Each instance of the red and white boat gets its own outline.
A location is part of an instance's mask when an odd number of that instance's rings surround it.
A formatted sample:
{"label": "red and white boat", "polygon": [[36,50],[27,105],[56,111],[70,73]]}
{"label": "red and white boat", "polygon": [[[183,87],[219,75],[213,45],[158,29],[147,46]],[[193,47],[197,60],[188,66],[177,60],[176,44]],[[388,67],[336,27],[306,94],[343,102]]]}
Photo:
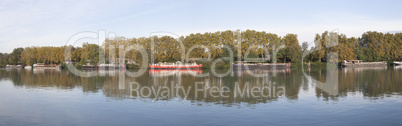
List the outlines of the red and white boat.
{"label": "red and white boat", "polygon": [[166,63],[160,63],[149,65],[149,68],[152,69],[202,69],[202,64],[190,63],[192,64],[184,64],[180,62],[172,63],[168,63],[164,62]]}

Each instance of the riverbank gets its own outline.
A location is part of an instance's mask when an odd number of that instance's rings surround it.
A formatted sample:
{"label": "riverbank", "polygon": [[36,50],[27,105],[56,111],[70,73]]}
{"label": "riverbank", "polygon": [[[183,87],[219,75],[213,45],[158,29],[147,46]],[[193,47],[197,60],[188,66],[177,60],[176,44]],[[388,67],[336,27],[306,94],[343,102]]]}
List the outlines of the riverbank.
{"label": "riverbank", "polygon": [[[331,64],[324,62],[311,62],[310,64],[308,63],[303,63],[305,64],[299,63],[291,63],[291,67],[289,67],[293,69],[296,68],[300,68],[305,67],[305,68],[309,67],[314,68],[326,68],[329,64],[329,67],[340,67],[340,63],[335,64]],[[212,64],[215,64],[215,69],[230,69],[232,64],[230,62],[226,61],[216,62],[217,63],[212,62],[200,61],[202,62],[197,62],[197,64],[202,64],[203,66],[202,70],[203,69],[210,69],[212,68]],[[138,65],[132,64],[126,64],[126,69],[148,69],[148,65],[146,68],[142,68]],[[82,69],[82,64],[76,63],[72,65],[77,69]],[[393,62],[389,61],[387,62],[387,66],[392,66],[393,64]],[[63,63],[61,64],[62,68],[67,68],[67,65]]]}

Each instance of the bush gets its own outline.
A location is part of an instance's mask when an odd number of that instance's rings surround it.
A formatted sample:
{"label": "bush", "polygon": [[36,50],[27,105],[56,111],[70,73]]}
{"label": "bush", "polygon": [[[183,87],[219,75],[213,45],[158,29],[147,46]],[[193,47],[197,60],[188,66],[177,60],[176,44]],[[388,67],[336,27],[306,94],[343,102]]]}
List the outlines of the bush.
{"label": "bush", "polygon": [[131,64],[126,64],[126,69],[139,69],[141,67],[139,65]]}
{"label": "bush", "polygon": [[328,63],[328,64],[325,62],[312,62],[311,65],[311,67],[320,68],[324,68],[328,66],[331,67],[338,67],[341,65],[339,63],[335,64]]}
{"label": "bush", "polygon": [[[230,62],[222,61],[220,61],[216,63],[215,66],[216,69],[227,69],[231,67],[231,66]],[[212,63],[214,62],[208,61],[200,61],[196,63],[201,64],[203,65],[203,69],[210,69],[212,67]]]}
{"label": "bush", "polygon": [[67,67],[67,64],[63,63],[61,63],[61,67],[64,69],[68,68]]}
{"label": "bush", "polygon": [[74,65],[76,69],[82,69],[82,65],[79,63],[77,63]]}

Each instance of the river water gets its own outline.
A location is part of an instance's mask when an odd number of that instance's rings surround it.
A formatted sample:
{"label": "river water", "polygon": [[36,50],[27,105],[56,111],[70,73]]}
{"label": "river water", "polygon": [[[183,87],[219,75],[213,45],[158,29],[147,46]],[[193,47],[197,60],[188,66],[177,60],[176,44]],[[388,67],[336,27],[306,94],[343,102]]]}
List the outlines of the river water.
{"label": "river water", "polygon": [[0,69],[0,125],[138,125],[402,125],[402,67],[389,67],[359,68],[295,69],[261,70],[170,70],[145,70],[143,74],[134,77],[131,70],[112,70],[84,71],[80,74],[75,74],[67,70],[32,70]]}

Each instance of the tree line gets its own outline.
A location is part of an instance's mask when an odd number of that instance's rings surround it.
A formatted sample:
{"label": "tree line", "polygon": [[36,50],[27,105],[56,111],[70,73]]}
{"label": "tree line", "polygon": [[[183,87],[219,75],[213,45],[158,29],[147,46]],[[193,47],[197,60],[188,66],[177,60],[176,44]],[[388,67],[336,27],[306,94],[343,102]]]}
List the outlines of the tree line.
{"label": "tree line", "polygon": [[[340,62],[343,60],[357,59],[365,61],[398,61],[402,59],[402,33],[384,33],[372,31],[365,32],[361,37],[357,38],[326,31],[321,34],[316,34],[315,38],[313,43],[304,42],[300,45],[296,34],[289,34],[282,36],[275,34],[262,31],[248,30],[240,32],[239,30],[235,31],[228,30],[226,31],[196,33],[176,38],[169,36],[157,36],[134,38],[117,37],[106,39],[101,45],[95,44],[84,43],[79,47],[70,46],[52,47],[37,47],[15,48],[11,54],[4,53],[0,53],[0,67],[4,67],[7,64],[16,64],[31,65],[35,63],[57,64],[61,64],[65,61],[71,61],[81,65],[89,62],[90,64],[111,63],[118,63],[120,47],[127,50],[124,57],[128,63],[133,63],[141,65],[144,54],[146,54],[149,62],[152,54],[155,62],[173,62],[183,60],[182,57],[199,58],[196,60],[203,60],[208,59],[215,60],[219,59],[226,60],[233,54],[232,61],[249,60],[245,58],[260,58],[267,62],[284,62],[301,63],[301,61],[308,62]],[[338,53],[336,61],[329,61],[330,57],[334,57],[333,53]],[[99,60],[99,54],[109,60]],[[184,61],[188,62],[191,59],[185,58]],[[66,53],[65,49],[72,49]],[[64,54],[69,53],[68,58]]]}
{"label": "tree line", "polygon": [[[389,33],[384,33],[372,31],[365,32],[361,37],[357,38],[353,37],[349,38],[343,34],[339,35],[326,31],[320,35],[317,34],[314,42],[315,46],[305,52],[310,53],[306,56],[309,61],[318,62],[329,62],[326,57],[332,52],[338,52],[338,61],[333,62],[339,62],[343,60],[357,59],[369,62],[378,61],[387,61],[389,62],[394,61],[398,61],[402,60],[402,33],[397,33],[393,34]],[[333,40],[337,40],[338,43],[334,43]]]}

